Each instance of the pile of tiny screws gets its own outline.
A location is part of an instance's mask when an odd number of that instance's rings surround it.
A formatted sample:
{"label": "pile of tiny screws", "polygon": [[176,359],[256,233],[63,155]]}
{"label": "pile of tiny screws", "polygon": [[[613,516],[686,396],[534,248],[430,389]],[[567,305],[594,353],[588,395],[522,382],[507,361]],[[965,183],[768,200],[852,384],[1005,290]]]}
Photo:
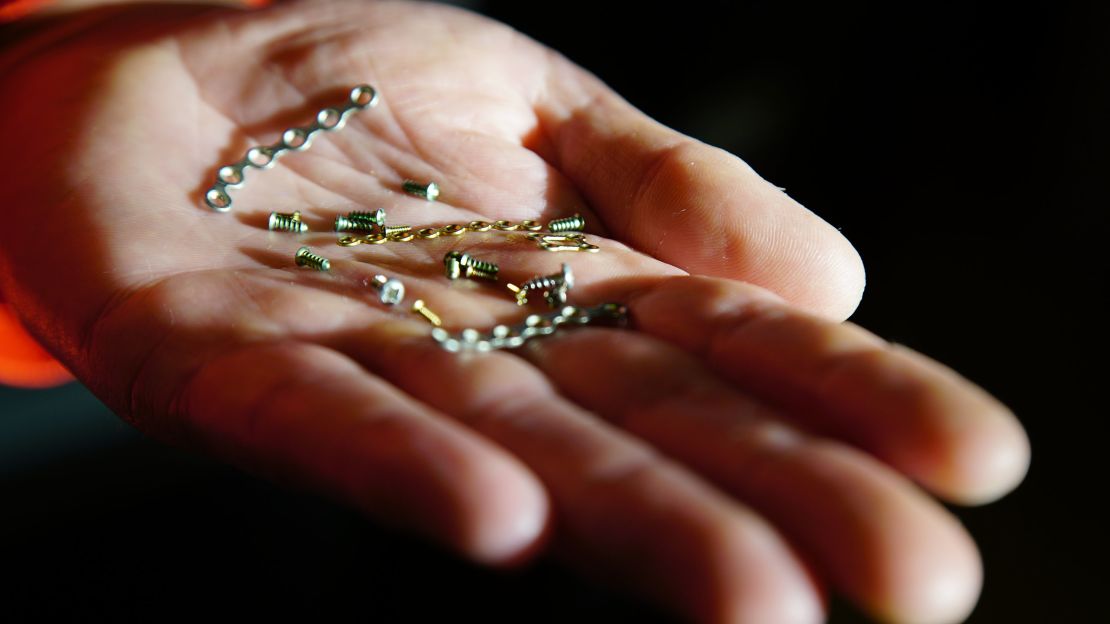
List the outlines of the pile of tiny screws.
{"label": "pile of tiny screws", "polygon": [[[550,335],[561,327],[599,323],[622,326],[628,322],[627,307],[619,303],[607,303],[586,309],[567,304],[567,294],[575,282],[570,266],[563,262],[560,273],[532,278],[519,285],[507,284],[518,306],[528,303],[530,294],[538,293],[554,311],[546,314],[529,314],[521,324],[514,326],[498,325],[486,334],[467,328],[454,336],[442,328],[442,320],[419,298],[412,306],[412,312],[421,316],[433,326],[432,337],[445,349],[452,352],[471,351],[483,352],[520,346],[533,337]],[[397,243],[461,236],[467,233],[523,233],[519,239],[535,242],[540,249],[551,252],[598,252],[600,247],[588,241],[583,233],[587,222],[578,214],[541,224],[533,220],[456,223],[418,228],[408,225],[387,225],[384,208],[371,212],[351,212],[335,217],[334,232],[355,232],[339,237],[336,244],[344,247]],[[349,92],[347,102],[341,106],[319,110],[313,123],[305,127],[288,128],[275,145],[251,147],[240,161],[219,168],[215,184],[205,193],[204,200],[208,207],[217,212],[228,212],[233,204],[228,190],[242,186],[248,168],[265,169],[272,167],[283,153],[307,149],[316,133],[341,129],[351,113],[376,106],[379,100],[378,92],[370,85],[358,85]],[[448,251],[443,259],[447,279],[471,278],[497,282],[499,266],[458,251]],[[378,290],[380,302],[390,307],[404,300],[405,286],[398,279],[376,274],[367,284]],[[267,226],[269,230],[301,234],[309,230],[299,211],[291,213],[271,212]],[[400,187],[406,193],[433,202],[439,198],[441,190],[437,183],[406,179]],[[328,259],[303,246],[294,253],[295,265],[327,272],[332,265]]]}

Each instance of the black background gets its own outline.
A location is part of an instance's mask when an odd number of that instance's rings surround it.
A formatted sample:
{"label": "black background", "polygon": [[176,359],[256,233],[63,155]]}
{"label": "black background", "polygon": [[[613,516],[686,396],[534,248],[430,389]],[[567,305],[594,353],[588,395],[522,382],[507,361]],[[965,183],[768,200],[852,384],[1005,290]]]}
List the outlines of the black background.
{"label": "black background", "polygon": [[[605,79],[636,106],[670,126],[733,152],[838,228],[857,246],[868,268],[868,290],[853,321],[949,364],[1013,407],[1033,441],[1033,467],[1025,484],[1011,496],[983,508],[955,510],[978,541],[986,564],[986,588],[971,622],[1084,622],[1107,617],[1099,595],[1106,585],[1101,424],[1108,412],[1099,394],[1104,376],[1107,204],[1105,193],[1110,15],[1105,5],[946,3],[800,3],[691,1],[678,3],[524,2],[504,0],[468,4],[552,46]],[[639,603],[591,587],[547,562],[511,575],[478,570],[423,544],[367,526],[355,513],[143,440],[116,422],[78,386],[43,393],[0,389],[0,461],[4,497],[0,559],[14,575],[1,589],[0,620],[64,615],[74,619],[180,619],[234,615],[283,620],[311,618],[389,621],[442,620],[467,615],[489,621],[669,621]],[[832,622],[864,621],[847,606],[835,603]]]}

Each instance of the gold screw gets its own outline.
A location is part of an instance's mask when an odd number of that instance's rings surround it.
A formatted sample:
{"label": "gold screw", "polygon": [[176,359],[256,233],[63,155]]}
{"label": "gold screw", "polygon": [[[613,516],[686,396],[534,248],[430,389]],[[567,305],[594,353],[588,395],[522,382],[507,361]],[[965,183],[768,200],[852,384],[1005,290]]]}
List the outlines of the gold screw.
{"label": "gold screw", "polygon": [[382,228],[382,233],[387,237],[403,233],[411,230],[413,226],[407,225],[396,225],[394,226],[386,226]]}
{"label": "gold screw", "polygon": [[435,327],[440,327],[442,324],[440,317],[429,309],[423,300],[419,299],[412,304],[412,312],[422,316]]}

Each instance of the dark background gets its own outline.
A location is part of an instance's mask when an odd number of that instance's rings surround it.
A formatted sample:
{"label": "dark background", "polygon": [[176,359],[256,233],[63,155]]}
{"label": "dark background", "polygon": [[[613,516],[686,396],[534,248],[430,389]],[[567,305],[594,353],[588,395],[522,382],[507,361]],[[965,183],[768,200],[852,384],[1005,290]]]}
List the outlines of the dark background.
{"label": "dark background", "polygon": [[[946,3],[822,3],[690,1],[679,3],[524,2],[506,0],[466,3],[545,42],[602,77],[640,108],[668,125],[742,156],[762,174],[836,226],[857,246],[868,268],[868,289],[854,321],[955,367],[1012,407],[1030,432],[1035,457],[1028,479],[1014,494],[991,506],[956,510],[980,545],[986,565],[986,588],[971,622],[1085,622],[1108,617],[1099,595],[1105,586],[1104,444],[1096,434],[1108,412],[1095,384],[1103,385],[1106,338],[1102,301],[1107,291],[1107,130],[1110,18],[1106,5]],[[477,570],[430,547],[367,525],[354,512],[244,476],[230,469],[146,441],[118,422],[78,385],[45,393],[0,389],[1,562],[15,576],[0,591],[0,619],[184,619],[250,615],[251,619],[440,620],[467,615],[489,621],[669,621],[635,602],[597,589],[546,562],[514,575]],[[836,603],[832,622],[864,621],[848,607]]]}

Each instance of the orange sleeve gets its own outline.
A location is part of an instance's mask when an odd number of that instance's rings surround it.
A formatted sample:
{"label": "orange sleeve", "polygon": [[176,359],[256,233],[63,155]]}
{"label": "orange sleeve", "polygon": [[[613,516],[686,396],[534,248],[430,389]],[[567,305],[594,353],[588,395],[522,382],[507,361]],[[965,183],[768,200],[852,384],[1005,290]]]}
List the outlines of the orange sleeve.
{"label": "orange sleeve", "polygon": [[32,13],[41,6],[45,4],[49,0],[0,0],[0,23],[16,20]]}
{"label": "orange sleeve", "polygon": [[[139,3],[143,0],[0,0],[0,24],[17,20],[37,12],[48,4],[53,8],[61,9],[106,4]],[[252,8],[256,8],[268,5],[273,0],[197,0],[201,3],[206,2],[213,4],[236,5]],[[175,0],[161,0],[165,2],[175,2]],[[153,0],[154,4],[160,0]]]}
{"label": "orange sleeve", "polygon": [[66,369],[41,348],[22,326],[6,304],[0,302],[0,384],[36,388],[50,387],[70,381],[72,377]]}

